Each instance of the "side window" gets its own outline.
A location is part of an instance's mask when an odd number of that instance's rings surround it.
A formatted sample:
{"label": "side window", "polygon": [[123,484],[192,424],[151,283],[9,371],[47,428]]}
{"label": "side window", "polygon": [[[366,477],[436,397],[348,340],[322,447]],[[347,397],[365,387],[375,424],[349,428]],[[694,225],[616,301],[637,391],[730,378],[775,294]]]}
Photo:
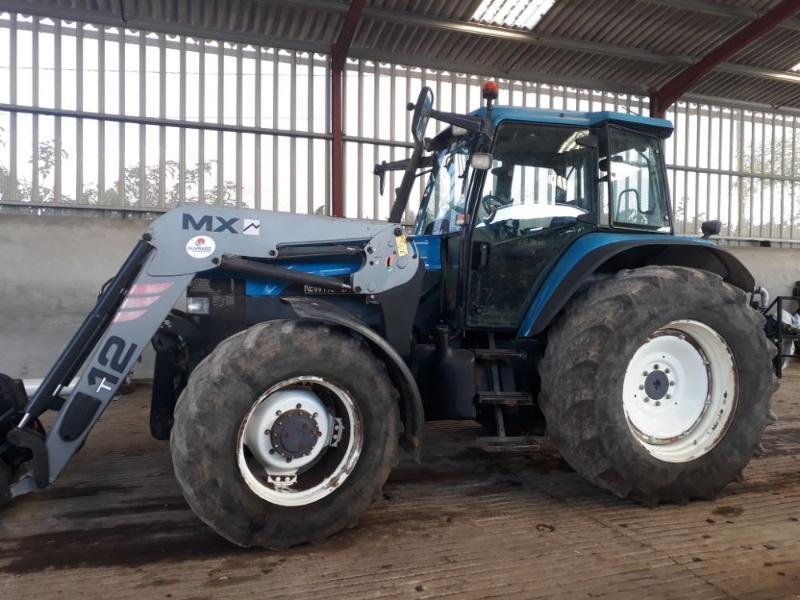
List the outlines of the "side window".
{"label": "side window", "polygon": [[660,229],[669,227],[669,220],[667,192],[663,175],[660,145],[657,139],[621,128],[611,127],[609,131],[609,158],[606,164],[610,183],[611,221],[612,225]]}
{"label": "side window", "polygon": [[423,195],[420,214],[417,221],[416,230],[417,234],[441,234],[458,231],[465,222],[465,210],[466,192],[469,180],[468,147],[463,141],[439,152]]}

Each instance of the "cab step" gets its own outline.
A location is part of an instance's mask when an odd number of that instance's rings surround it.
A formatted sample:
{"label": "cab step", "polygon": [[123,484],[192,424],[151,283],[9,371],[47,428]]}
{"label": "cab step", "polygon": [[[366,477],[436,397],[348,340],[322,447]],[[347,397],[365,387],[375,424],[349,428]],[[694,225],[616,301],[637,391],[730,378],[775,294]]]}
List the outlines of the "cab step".
{"label": "cab step", "polygon": [[502,360],[523,360],[527,358],[527,353],[523,350],[504,348],[477,348],[472,350],[475,355],[477,360],[491,361]]}
{"label": "cab step", "polygon": [[477,404],[504,406],[514,407],[526,405],[534,405],[533,398],[529,393],[519,391],[477,391]]}
{"label": "cab step", "polygon": [[484,452],[525,452],[540,449],[540,442],[533,436],[486,436],[478,438],[478,445]]}

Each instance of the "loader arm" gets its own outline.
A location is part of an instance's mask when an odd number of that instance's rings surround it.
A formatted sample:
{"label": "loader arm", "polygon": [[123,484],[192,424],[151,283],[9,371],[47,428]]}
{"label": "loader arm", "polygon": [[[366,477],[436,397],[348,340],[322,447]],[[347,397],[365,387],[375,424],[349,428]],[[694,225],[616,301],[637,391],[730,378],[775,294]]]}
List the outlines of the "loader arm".
{"label": "loader arm", "polygon": [[[220,268],[243,272],[252,277],[295,280],[307,277],[310,284],[324,284],[376,296],[404,285],[415,278],[422,264],[412,246],[407,244],[403,230],[395,224],[251,210],[189,206],[170,211],[155,221],[137,245],[33,395],[17,428],[8,434],[9,442],[33,451],[33,468],[11,487],[14,497],[52,483],[82,444],[142,352],[197,273]],[[298,272],[270,264],[270,260],[280,258],[282,250],[297,245],[344,243],[364,256],[361,267],[350,275],[349,283]],[[59,409],[58,418],[43,437],[29,425],[48,409]],[[58,397],[62,387],[80,372],[78,383],[64,400]]]}

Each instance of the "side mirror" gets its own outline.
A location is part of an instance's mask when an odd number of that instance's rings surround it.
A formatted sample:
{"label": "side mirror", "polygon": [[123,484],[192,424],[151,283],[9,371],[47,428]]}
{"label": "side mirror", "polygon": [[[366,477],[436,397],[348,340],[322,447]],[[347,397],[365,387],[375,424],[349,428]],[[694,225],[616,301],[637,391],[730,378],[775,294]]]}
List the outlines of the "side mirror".
{"label": "side mirror", "polygon": [[703,239],[709,239],[713,235],[717,235],[721,232],[722,222],[719,220],[712,220],[703,222],[701,226],[702,236]]}
{"label": "side mirror", "polygon": [[470,160],[470,164],[473,169],[480,170],[487,170],[491,167],[492,163],[492,155],[489,153],[473,153]]}
{"label": "side mirror", "polygon": [[431,114],[433,103],[433,91],[427,86],[422,88],[415,104],[409,104],[408,109],[414,111],[411,124],[412,133],[415,143],[419,144],[423,144],[425,131]]}

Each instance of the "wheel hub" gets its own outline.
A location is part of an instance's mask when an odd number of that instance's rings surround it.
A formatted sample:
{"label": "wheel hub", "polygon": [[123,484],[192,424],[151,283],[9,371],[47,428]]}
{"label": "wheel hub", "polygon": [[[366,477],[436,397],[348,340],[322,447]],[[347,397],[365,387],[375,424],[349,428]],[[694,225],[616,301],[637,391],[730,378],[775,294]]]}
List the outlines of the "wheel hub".
{"label": "wheel hub", "polygon": [[685,320],[672,322],[652,334],[639,348],[630,359],[623,383],[623,407],[628,424],[637,441],[656,457],[669,462],[686,462],[708,452],[723,436],[733,414],[736,396],[736,369],[732,354],[724,339],[707,325],[696,321]]}
{"label": "wheel hub", "polygon": [[296,408],[281,414],[274,423],[269,434],[271,443],[274,450],[288,461],[310,455],[319,438],[322,434],[317,421],[312,414],[300,408]]}
{"label": "wheel hub", "polygon": [[661,400],[666,395],[669,388],[669,380],[664,371],[658,370],[654,370],[647,375],[644,383],[645,391],[648,397],[653,400]]}

